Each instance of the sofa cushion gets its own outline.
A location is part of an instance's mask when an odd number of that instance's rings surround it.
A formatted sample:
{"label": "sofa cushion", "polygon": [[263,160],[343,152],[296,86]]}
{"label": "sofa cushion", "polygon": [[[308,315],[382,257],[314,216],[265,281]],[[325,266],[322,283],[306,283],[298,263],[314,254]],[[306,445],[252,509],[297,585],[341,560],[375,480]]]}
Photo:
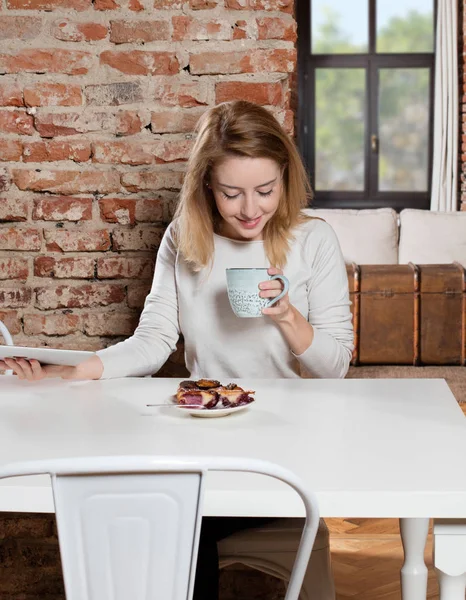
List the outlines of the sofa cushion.
{"label": "sofa cushion", "polygon": [[442,264],[457,261],[466,267],[466,212],[440,212],[410,209],[406,209],[400,212],[400,233],[399,260],[400,264],[406,264],[410,262],[417,264]]}
{"label": "sofa cushion", "polygon": [[338,237],[343,254],[346,263],[367,264],[396,264],[398,260],[398,229],[396,212],[390,208],[383,208],[379,209],[366,209],[362,210],[346,209],[306,209],[306,213],[312,216],[320,217],[330,224]]}

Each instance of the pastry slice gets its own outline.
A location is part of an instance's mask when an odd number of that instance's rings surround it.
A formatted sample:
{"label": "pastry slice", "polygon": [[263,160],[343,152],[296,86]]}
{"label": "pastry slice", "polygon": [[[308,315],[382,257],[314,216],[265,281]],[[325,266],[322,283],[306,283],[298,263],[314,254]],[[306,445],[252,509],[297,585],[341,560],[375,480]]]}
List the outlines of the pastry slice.
{"label": "pastry slice", "polygon": [[177,392],[176,396],[178,404],[185,405],[198,405],[209,409],[214,408],[228,408],[248,404],[254,400],[253,391],[247,391],[233,383],[223,386],[219,381],[202,379],[197,381],[190,380],[186,380],[180,383]]}

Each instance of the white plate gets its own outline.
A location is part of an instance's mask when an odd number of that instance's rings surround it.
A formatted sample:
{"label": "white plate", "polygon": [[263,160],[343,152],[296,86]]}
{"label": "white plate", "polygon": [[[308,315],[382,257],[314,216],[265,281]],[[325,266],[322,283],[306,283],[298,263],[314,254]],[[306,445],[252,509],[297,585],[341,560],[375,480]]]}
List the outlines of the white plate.
{"label": "white plate", "polygon": [[28,359],[35,359],[43,364],[47,364],[65,366],[75,366],[82,362],[94,354],[93,352],[44,348],[31,348],[25,347],[0,345],[0,359],[12,357],[20,357]]}
{"label": "white plate", "polygon": [[194,417],[205,418],[215,418],[227,416],[233,413],[241,411],[248,408],[253,404],[255,400],[249,403],[244,405],[218,409],[214,408],[212,409],[208,409],[186,408],[179,404],[173,399],[168,400],[168,404],[174,404],[178,410],[185,412],[189,414]]}

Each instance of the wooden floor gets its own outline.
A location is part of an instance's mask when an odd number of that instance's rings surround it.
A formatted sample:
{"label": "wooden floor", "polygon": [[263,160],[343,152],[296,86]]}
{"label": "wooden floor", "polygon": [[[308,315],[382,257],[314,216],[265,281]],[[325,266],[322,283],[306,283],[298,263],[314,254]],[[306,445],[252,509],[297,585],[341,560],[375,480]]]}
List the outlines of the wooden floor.
{"label": "wooden floor", "polygon": [[[390,519],[325,519],[330,531],[332,559],[337,596],[337,600],[401,600],[400,578],[400,571],[403,560],[403,552],[400,538],[398,521]],[[429,569],[428,600],[438,600],[439,596],[436,577],[432,567],[432,538],[430,533],[425,554],[425,562]]]}

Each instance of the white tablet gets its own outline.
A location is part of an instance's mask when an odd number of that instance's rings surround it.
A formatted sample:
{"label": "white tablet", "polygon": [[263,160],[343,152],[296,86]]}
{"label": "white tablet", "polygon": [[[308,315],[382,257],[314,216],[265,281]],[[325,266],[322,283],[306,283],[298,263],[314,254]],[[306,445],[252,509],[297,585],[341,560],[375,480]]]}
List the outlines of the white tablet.
{"label": "white tablet", "polygon": [[46,348],[34,348],[15,346],[0,345],[0,359],[12,357],[19,357],[29,359],[35,359],[44,364],[67,366],[75,366],[92,356],[95,352],[69,350]]}

